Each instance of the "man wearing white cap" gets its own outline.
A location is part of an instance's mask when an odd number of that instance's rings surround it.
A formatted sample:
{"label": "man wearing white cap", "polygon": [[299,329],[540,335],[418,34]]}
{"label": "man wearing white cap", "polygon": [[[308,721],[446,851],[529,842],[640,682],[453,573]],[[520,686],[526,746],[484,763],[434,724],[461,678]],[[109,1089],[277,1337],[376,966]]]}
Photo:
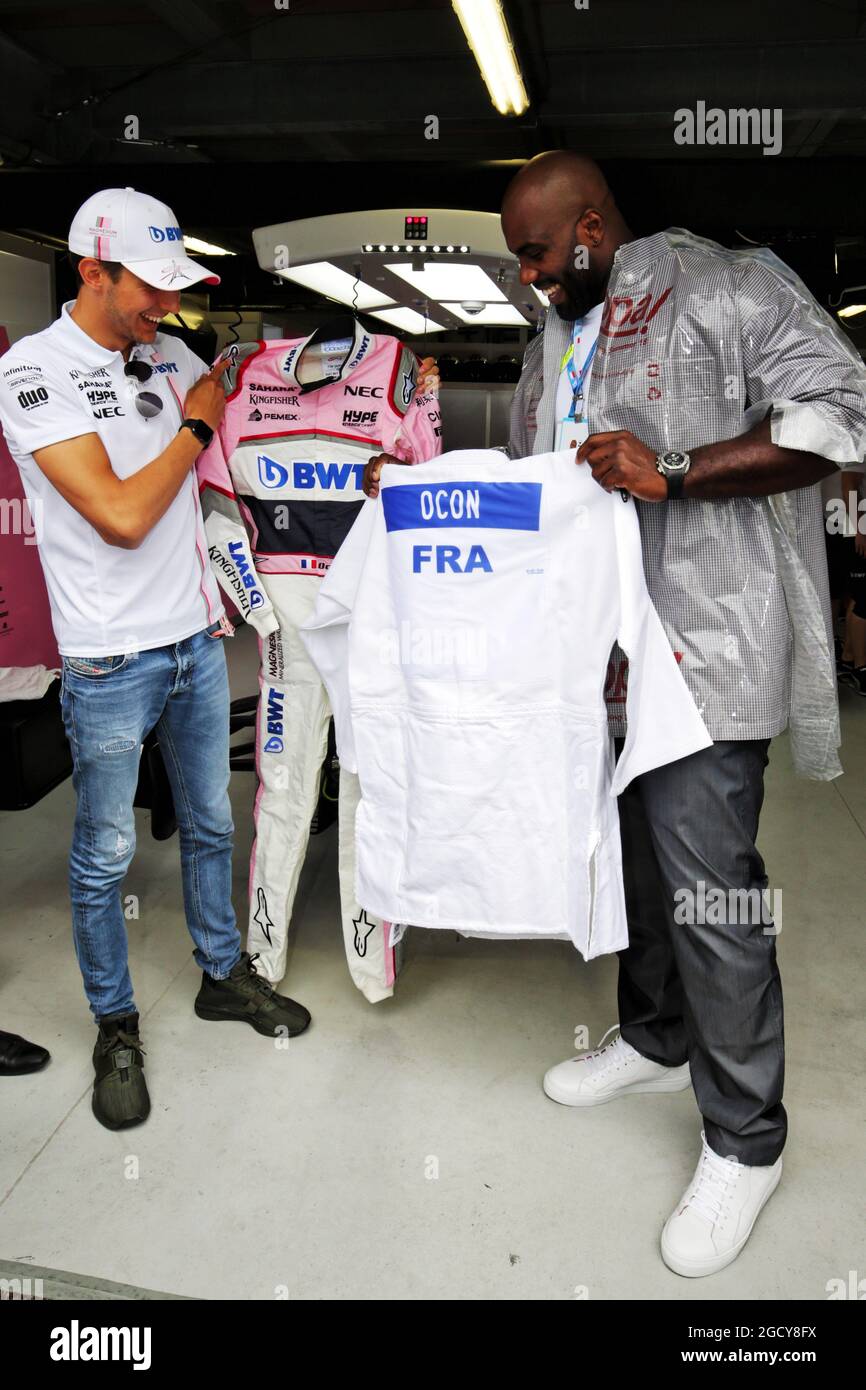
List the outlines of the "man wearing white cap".
{"label": "man wearing white cap", "polygon": [[73,755],[77,807],[70,862],[73,933],[85,988],[99,1030],[95,1051],[94,1114],[111,1129],[143,1122],[150,1109],[119,892],[135,846],[133,804],[143,738],[157,727],[178,816],[186,920],[204,978],[194,1008],[202,1018],[244,1020],[266,1036],[299,1034],[311,1020],[306,1008],[274,992],[242,950],[231,902],[232,819],[228,793],[228,686],[221,637],[230,631],[209,563],[194,474],[195,460],[223,416],[224,398],[219,369],[211,371],[179,339],[158,333],[160,320],[179,309],[181,289],[202,281],[218,285],[219,277],[188,258],[174,212],[156,199],[129,188],[102,190],[82,204],[70,228],[69,250],[79,278],[78,293],[48,329],[18,341],[0,362],[0,420],[36,517],[41,517],[40,551],[63,668],[61,695],[64,720]]}

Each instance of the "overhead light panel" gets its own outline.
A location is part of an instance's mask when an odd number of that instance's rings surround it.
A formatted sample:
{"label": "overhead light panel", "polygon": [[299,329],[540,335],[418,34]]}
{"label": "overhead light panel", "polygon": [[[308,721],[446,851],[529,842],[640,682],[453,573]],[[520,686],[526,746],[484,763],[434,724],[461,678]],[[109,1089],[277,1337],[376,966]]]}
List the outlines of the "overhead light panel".
{"label": "overhead light panel", "polygon": [[[472,248],[467,244],[454,245],[450,244],[445,247],[418,242],[401,245],[393,244],[390,249],[391,254],[410,254],[414,253],[435,254],[446,251],[451,253],[458,252],[462,254],[468,254]],[[388,248],[382,244],[377,246],[372,243],[364,243],[360,249],[365,253],[372,253],[377,251],[381,253],[388,253]]]}
{"label": "overhead light panel", "polygon": [[432,262],[426,261],[422,270],[407,262],[387,263],[385,268],[406,282],[427,299],[439,302],[447,299],[480,300],[487,302],[500,302],[506,300],[506,296],[479,265],[450,262]]}
{"label": "overhead light panel", "polygon": [[840,309],[836,312],[840,318],[847,318],[855,316],[866,311],[866,304],[853,304]]}
{"label": "overhead light panel", "polygon": [[238,253],[192,236],[184,236],[183,241],[185,250],[189,253],[213,256],[232,256]]}
{"label": "overhead light panel", "polygon": [[527,109],[529,102],[515,54],[514,47],[500,0],[451,0],[494,106],[502,115],[520,115]]}
{"label": "overhead light panel", "polygon": [[440,306],[468,324],[490,326],[513,326],[526,327],[530,322],[510,303],[497,304],[487,304],[478,312],[467,311],[461,302],[442,302]]}
{"label": "overhead light panel", "polygon": [[373,316],[382,320],[403,331],[415,334],[421,334],[434,331],[443,331],[445,326],[436,322],[409,308],[404,307],[374,311]]}
{"label": "overhead light panel", "polygon": [[395,303],[392,297],[361,281],[329,262],[314,262],[292,269],[279,269],[276,273],[285,278],[361,311]]}

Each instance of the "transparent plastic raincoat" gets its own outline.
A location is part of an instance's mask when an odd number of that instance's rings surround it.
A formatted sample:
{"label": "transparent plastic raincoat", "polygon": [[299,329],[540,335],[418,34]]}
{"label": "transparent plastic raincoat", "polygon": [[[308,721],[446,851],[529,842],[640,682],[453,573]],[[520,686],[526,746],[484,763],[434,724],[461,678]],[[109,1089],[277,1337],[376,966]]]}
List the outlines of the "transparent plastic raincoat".
{"label": "transparent plastic raincoat", "polygon": [[[587,398],[589,431],[629,430],[655,451],[688,450],[737,436],[770,413],[772,443],[821,455],[841,467],[861,464],[866,450],[866,370],[854,347],[789,267],[767,249],[730,250],[678,227],[623,245],[616,251]],[[669,505],[637,502],[648,589],[709,731],[716,740],[770,738],[789,727],[794,765],[800,774],[824,780],[839,776],[839,721],[831,634],[820,486],[814,485],[765,498],[683,499]],[[529,345],[512,413],[511,456],[549,451],[555,427],[555,400],[560,361],[571,339],[571,326],[549,310],[543,335]],[[624,700],[613,684],[608,703],[611,727],[620,733]]]}

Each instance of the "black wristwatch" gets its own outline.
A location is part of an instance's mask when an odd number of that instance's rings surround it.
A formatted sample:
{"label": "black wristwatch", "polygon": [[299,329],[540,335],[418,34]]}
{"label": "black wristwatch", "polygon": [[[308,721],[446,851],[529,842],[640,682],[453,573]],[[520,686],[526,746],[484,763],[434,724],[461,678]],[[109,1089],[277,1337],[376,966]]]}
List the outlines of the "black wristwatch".
{"label": "black wristwatch", "polygon": [[180,429],[185,427],[189,429],[200,443],[205,446],[209,445],[213,437],[214,430],[202,420],[197,418],[185,418],[182,422]]}
{"label": "black wristwatch", "polygon": [[684,479],[686,474],[689,470],[691,462],[690,457],[687,453],[679,452],[669,452],[655,456],[657,469],[666,479],[668,500],[677,499],[682,496]]}

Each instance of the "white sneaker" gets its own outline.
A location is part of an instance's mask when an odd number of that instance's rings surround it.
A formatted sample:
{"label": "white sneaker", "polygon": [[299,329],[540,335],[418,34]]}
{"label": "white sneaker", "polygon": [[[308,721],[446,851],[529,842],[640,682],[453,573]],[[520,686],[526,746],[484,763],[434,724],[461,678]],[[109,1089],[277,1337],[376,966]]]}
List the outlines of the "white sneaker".
{"label": "white sneaker", "polygon": [[782,1171],[781,1155],[772,1166],[749,1166],[716,1154],[709,1146],[702,1131],[702,1151],[695,1175],[680,1202],[665,1224],[661,1238],[661,1251],[665,1264],[676,1273],[686,1277],[700,1277],[718,1272],[734,1261],[747,1242],[759,1214],[779,1183]]}
{"label": "white sneaker", "polygon": [[544,1077],[543,1088],[548,1097],[561,1104],[573,1106],[593,1106],[605,1103],[621,1095],[644,1092],[671,1092],[684,1090],[691,1084],[688,1063],[678,1067],[667,1067],[645,1058],[619,1035],[605,1047],[605,1040],[619,1025],[607,1030],[597,1049],[579,1054],[551,1068]]}

